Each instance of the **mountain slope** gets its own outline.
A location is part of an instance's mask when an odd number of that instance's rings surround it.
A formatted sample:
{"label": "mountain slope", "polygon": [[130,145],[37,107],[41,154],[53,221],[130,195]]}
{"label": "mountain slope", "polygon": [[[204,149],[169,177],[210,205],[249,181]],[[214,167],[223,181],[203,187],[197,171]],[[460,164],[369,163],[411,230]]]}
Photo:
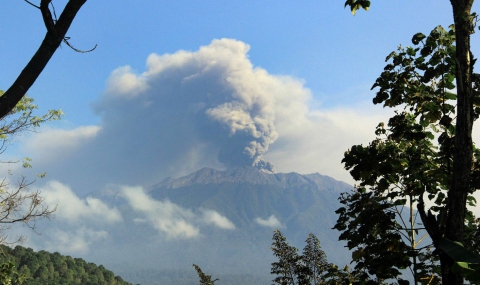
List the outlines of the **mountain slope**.
{"label": "mountain slope", "polygon": [[[301,175],[297,173],[288,173],[268,174],[251,167],[222,171],[206,168],[186,176],[175,179],[168,178],[147,189],[147,194],[155,201],[168,201],[188,210],[193,216],[208,211],[214,211],[234,224],[235,229],[223,229],[214,227],[202,228],[200,236],[190,239],[174,239],[163,236],[146,223],[137,222],[144,218],[133,210],[117,191],[104,191],[94,195],[108,202],[120,209],[124,218],[124,224],[115,228],[113,233],[114,241],[95,253],[99,259],[104,251],[117,251],[115,259],[102,261],[130,280],[144,284],[168,284],[159,281],[162,274],[183,270],[195,274],[191,264],[196,263],[206,272],[220,278],[225,285],[226,275],[248,274],[258,277],[254,283],[269,282],[270,265],[274,259],[270,247],[274,228],[279,228],[293,245],[301,251],[308,234],[312,232],[320,239],[322,247],[329,257],[329,261],[342,265],[348,262],[350,256],[338,240],[338,232],[331,230],[337,218],[334,212],[340,206],[337,199],[341,192],[349,191],[352,187],[347,184],[319,174]],[[126,255],[135,266],[117,262]],[[140,270],[145,270],[141,280],[134,277]],[[181,282],[169,279],[169,282]],[[145,279],[148,274],[152,279]]]}
{"label": "mountain slope", "polygon": [[88,263],[84,260],[80,258],[74,258],[62,255],[57,252],[51,253],[44,251],[34,252],[31,248],[27,248],[17,245],[14,249],[4,245],[0,246],[1,255],[0,262],[12,262],[15,266],[18,273],[26,277],[25,285],[50,284],[50,285],[61,284],[120,285],[131,285],[131,283],[125,282],[120,276],[115,276],[113,272],[106,269],[103,265],[98,266],[92,263]]}
{"label": "mountain slope", "polygon": [[[286,226],[285,232],[293,238],[303,240],[312,231],[319,233],[319,238],[326,229],[330,229],[336,221],[336,216],[334,212],[339,206],[337,199],[341,191],[349,191],[349,185],[318,174],[303,175],[291,173],[268,174],[249,167],[225,171],[221,171],[205,168],[187,176],[176,179],[166,179],[150,189],[149,194],[154,198],[158,200],[168,199],[172,202],[188,208],[205,208],[215,210],[223,214],[240,228],[258,229],[257,218],[266,219],[273,215]],[[322,235],[330,239],[331,235]]]}

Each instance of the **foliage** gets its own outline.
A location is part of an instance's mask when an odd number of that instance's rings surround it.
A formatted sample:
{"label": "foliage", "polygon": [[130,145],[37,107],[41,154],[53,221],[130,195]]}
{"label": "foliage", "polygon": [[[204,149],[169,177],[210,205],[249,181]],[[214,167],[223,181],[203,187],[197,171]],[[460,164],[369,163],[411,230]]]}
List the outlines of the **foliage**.
{"label": "foliage", "polygon": [[[32,113],[39,108],[34,102],[34,99],[26,95],[25,95],[11,111],[4,117],[0,121],[0,154],[5,152],[6,148],[12,141],[26,132],[34,131],[43,123],[54,120],[59,120],[64,113],[60,110],[50,110],[42,116],[37,116]],[[28,158],[23,161],[23,167],[31,167]],[[0,97],[4,95],[4,91],[0,90]]]}
{"label": "foliage", "polygon": [[[17,223],[22,223],[33,229],[35,228],[35,220],[50,216],[55,210],[43,204],[43,199],[40,195],[39,191],[29,191],[28,187],[33,183],[28,181],[22,176],[16,186],[12,188],[7,178],[0,180],[0,243],[5,243],[7,238],[5,231],[9,229],[12,224]],[[28,96],[24,96],[16,106],[10,111],[8,115],[0,120],[0,153],[3,153],[11,142],[17,137],[29,131],[35,131],[42,123],[53,120],[59,120],[62,114],[62,110],[51,110],[46,114],[42,116],[36,116],[32,114],[38,107],[34,104],[34,100]],[[30,163],[31,159],[26,158],[23,163],[23,167],[31,167]],[[0,161],[2,163],[13,163],[16,161]],[[0,90],[0,97],[4,92]],[[45,174],[40,175],[42,178]]]}
{"label": "foliage", "polygon": [[345,7],[349,6],[353,15],[356,15],[356,11],[359,9],[363,9],[368,11],[370,7],[371,2],[368,0],[347,0],[345,3]]}
{"label": "foliage", "polygon": [[0,284],[4,285],[19,284],[24,284],[27,279],[27,277],[18,273],[15,268],[15,265],[11,262],[4,262],[0,264]]}
{"label": "foliage", "polygon": [[439,247],[444,251],[456,262],[456,268],[453,269],[459,272],[464,276],[471,282],[480,282],[480,256],[467,249],[460,243],[451,241],[443,237]]}
{"label": "foliage", "polygon": [[219,280],[219,279],[212,280],[212,276],[210,275],[206,275],[197,264],[193,264],[193,266],[197,272],[198,275],[200,279],[200,285],[214,285],[215,282]]}
{"label": "foliage", "polygon": [[[432,51],[436,49],[437,38],[433,37],[433,41],[426,42],[416,65],[420,68],[423,63],[422,59],[431,55],[431,60],[444,60],[442,64],[431,64],[439,68],[427,69],[420,69],[425,72],[422,76],[426,83],[440,73],[444,73],[451,76],[442,78],[443,84],[447,83],[453,75],[455,79],[456,93],[455,99],[456,117],[452,118],[446,114],[449,110],[444,110],[431,113],[435,120],[446,128],[450,127],[451,121],[456,120],[454,131],[447,132],[443,131],[439,138],[440,149],[438,153],[444,151],[448,152],[443,157],[448,172],[444,172],[444,179],[440,183],[446,194],[441,195],[436,193],[437,184],[420,185],[429,188],[428,194],[430,200],[437,196],[435,201],[436,205],[431,211],[425,212],[423,198],[423,194],[413,193],[419,197],[418,208],[423,224],[433,241],[433,245],[437,250],[442,236],[450,239],[468,243],[472,243],[471,232],[476,226],[472,222],[472,215],[467,209],[467,204],[472,202],[471,194],[479,186],[475,182],[478,178],[478,173],[475,169],[478,165],[478,152],[473,145],[472,134],[474,120],[478,117],[478,91],[479,75],[472,72],[476,61],[471,51],[471,37],[478,22],[478,15],[471,12],[475,0],[449,0],[453,11],[455,52],[445,56],[434,57]],[[445,252],[439,250],[439,255],[442,280],[442,284],[463,284],[464,279],[461,275],[454,271],[455,263]],[[363,0],[346,1],[345,6],[350,6],[352,12],[365,7],[356,5]],[[434,100],[426,97],[427,109],[431,105],[436,109]],[[421,133],[421,129],[410,128],[410,135]],[[424,36],[420,38],[414,38],[414,45],[423,40]],[[448,85],[436,87],[451,89]],[[414,114],[425,113],[416,109]],[[428,172],[423,174],[427,177],[432,174]],[[444,115],[439,118],[435,118],[437,114]],[[416,52],[415,49],[411,49],[407,52]],[[402,61],[406,67],[410,64]],[[427,131],[422,133],[426,135],[430,135]],[[413,188],[419,188],[414,183]],[[394,62],[393,68],[398,65]],[[444,184],[448,179],[450,183]],[[434,81],[431,86],[436,86]],[[436,168],[441,169],[437,164]],[[428,153],[423,153],[428,157]],[[454,153],[452,157],[449,153]],[[453,65],[454,69],[450,69]]]}
{"label": "foliage", "polygon": [[[356,145],[346,152],[342,161],[354,179],[360,182],[355,191],[342,194],[340,200],[345,206],[337,210],[339,217],[334,228],[342,232],[340,239],[348,241],[348,247],[355,250],[352,256],[358,270],[364,270],[382,280],[399,278],[403,269],[410,268],[416,282],[434,283],[439,281],[438,256],[431,253],[437,247],[445,230],[445,216],[448,200],[446,194],[452,184],[454,148],[456,126],[452,123],[456,115],[455,95],[452,91],[455,87],[456,66],[455,51],[455,33],[452,26],[448,32],[438,25],[428,37],[418,32],[412,39],[413,47],[400,47],[386,58],[388,64],[371,89],[379,87],[373,102],[377,104],[383,103],[384,107],[399,108],[386,126],[380,122],[375,132],[378,137],[367,146]],[[473,214],[467,210],[465,237],[468,245],[479,244],[474,234],[478,228]],[[475,149],[470,194],[480,185],[480,150]],[[427,230],[433,244],[419,247]],[[433,206],[425,210],[425,196]],[[475,205],[475,199],[469,194],[468,199],[470,205]],[[407,221],[404,211],[406,204],[410,210]],[[477,106],[475,113],[475,120],[480,110]],[[419,212],[412,212],[416,205]]]}
{"label": "foliage", "polygon": [[271,274],[277,275],[273,282],[281,285],[285,284],[296,285],[314,285],[327,284],[331,285],[350,284],[377,284],[366,275],[351,271],[348,266],[341,268],[334,264],[328,263],[326,253],[320,248],[320,242],[314,234],[310,233],[306,241],[306,246],[304,247],[302,255],[298,255],[298,249],[288,244],[286,239],[280,231],[276,230],[274,232],[272,247],[271,248],[278,261],[272,263]]}
{"label": "foliage", "polygon": [[[7,177],[0,181],[0,243],[7,243],[7,236],[5,233],[13,223],[22,223],[33,229],[35,228],[35,220],[50,216],[55,210],[43,204],[43,199],[38,191],[30,191],[27,189],[31,182],[27,182],[23,176],[18,182],[17,187],[10,187]],[[40,117],[33,115],[33,111],[38,108],[31,97],[24,96],[12,110],[4,117],[0,121],[0,153],[4,152],[12,141],[26,131],[33,131],[43,123],[47,121],[56,120],[60,119],[62,114],[61,110],[52,110]],[[15,270],[15,265],[10,262],[5,262],[0,264],[0,284],[22,284],[24,280],[24,275],[18,274]],[[25,158],[23,162],[23,167],[31,167],[29,158]],[[3,163],[11,163],[15,161],[0,161]],[[0,98],[4,93],[0,89]],[[17,241],[22,240],[20,236]]]}
{"label": "foliage", "polygon": [[[35,220],[50,216],[55,210],[43,204],[43,199],[38,191],[30,191],[27,189],[31,182],[27,182],[23,176],[18,182],[17,187],[10,187],[7,177],[0,181],[0,243],[6,243],[8,237],[5,233],[13,223],[22,223],[33,229],[35,228]],[[33,131],[43,123],[47,121],[60,119],[62,114],[61,110],[52,110],[40,117],[33,115],[33,111],[38,108],[31,97],[24,96],[12,110],[4,117],[0,121],[0,153],[4,152],[9,144],[17,137],[27,131]],[[25,275],[19,274],[15,271],[15,265],[10,262],[5,262],[0,264],[0,284],[22,284],[24,280]],[[25,158],[23,162],[23,167],[31,167],[29,158]],[[12,163],[12,161],[1,161],[4,163]],[[0,98],[4,93],[0,89]],[[23,237],[19,237],[17,241],[20,241]]]}
{"label": "foliage", "polygon": [[[0,276],[8,275],[16,277],[11,284],[39,285],[42,284],[83,284],[87,285],[102,284],[114,285],[119,284],[130,284],[103,267],[102,265],[98,266],[92,263],[88,263],[82,259],[62,255],[57,252],[51,253],[44,251],[35,252],[30,248],[26,248],[18,245],[13,249],[1,244],[0,249],[4,254],[0,257],[0,262],[4,262],[0,266]],[[14,273],[13,267],[18,268],[18,273]],[[4,282],[0,284],[9,284]],[[4,272],[9,274],[3,274]]]}
{"label": "foliage", "polygon": [[285,285],[304,284],[305,274],[304,269],[301,263],[301,258],[298,254],[298,249],[294,247],[289,245],[286,241],[286,239],[283,235],[279,230],[274,230],[273,241],[271,248],[274,254],[278,259],[278,261],[272,263],[271,274],[277,275],[273,282],[280,285]]}
{"label": "foliage", "polygon": [[316,236],[310,233],[306,241],[306,245],[303,250],[303,254],[301,259],[307,273],[306,275],[307,283],[314,285],[321,284],[325,283],[325,275],[329,267],[329,266],[325,252],[321,249],[320,242]]}

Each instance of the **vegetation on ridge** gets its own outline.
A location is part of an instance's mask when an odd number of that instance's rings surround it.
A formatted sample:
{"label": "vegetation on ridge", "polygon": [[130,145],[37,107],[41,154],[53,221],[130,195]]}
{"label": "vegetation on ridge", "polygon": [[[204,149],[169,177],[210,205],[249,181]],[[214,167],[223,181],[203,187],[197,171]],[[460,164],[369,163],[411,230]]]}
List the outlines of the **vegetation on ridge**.
{"label": "vegetation on ridge", "polygon": [[[14,249],[1,244],[0,249],[3,254],[0,255],[0,263],[5,264],[12,263],[15,267],[19,276],[24,276],[25,282],[21,284],[30,285],[42,285],[46,284],[53,285],[76,284],[89,285],[132,285],[118,276],[115,276],[113,272],[108,270],[102,265],[98,266],[93,263],[89,263],[80,258],[74,258],[62,255],[57,252],[51,253],[43,250],[35,253],[31,248],[27,248],[17,245]],[[18,284],[14,280],[13,284]]]}

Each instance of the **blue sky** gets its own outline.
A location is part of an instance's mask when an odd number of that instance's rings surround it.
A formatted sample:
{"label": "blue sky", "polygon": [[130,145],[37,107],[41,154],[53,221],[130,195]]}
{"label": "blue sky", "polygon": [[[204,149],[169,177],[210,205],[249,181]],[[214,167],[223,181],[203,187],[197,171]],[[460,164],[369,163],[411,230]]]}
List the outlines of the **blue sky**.
{"label": "blue sky", "polygon": [[[343,151],[353,144],[366,143],[373,138],[373,130],[378,121],[388,119],[388,113],[380,107],[370,104],[374,93],[369,89],[384,67],[384,58],[399,45],[409,45],[412,35],[418,32],[427,33],[437,25],[448,26],[453,20],[449,1],[373,1],[370,11],[361,11],[354,17],[341,1],[176,1],[172,3],[151,0],[137,1],[121,0],[112,5],[110,1],[87,1],[80,11],[68,33],[71,44],[80,49],[89,49],[97,44],[97,50],[84,54],[76,53],[64,45],[55,54],[49,64],[28,93],[36,100],[42,111],[61,108],[66,114],[61,122],[47,125],[46,129],[71,130],[108,124],[98,110],[94,110],[107,92],[107,82],[113,71],[123,66],[129,66],[132,73],[140,75],[146,71],[146,59],[151,54],[173,54],[181,50],[193,52],[217,39],[227,38],[244,43],[249,46],[247,57],[253,67],[263,69],[271,76],[284,76],[297,80],[308,95],[302,104],[309,109],[305,116],[317,115],[326,120],[327,128],[309,129],[330,143],[311,141],[297,152],[307,153],[322,148],[322,153],[288,164],[297,154],[289,148],[282,148],[282,141],[273,142],[265,155],[270,156],[279,171],[320,172],[348,182],[352,182],[340,163]],[[22,0],[6,0],[0,13],[0,36],[2,40],[0,60],[3,70],[0,74],[0,88],[7,89],[37,48],[43,38],[45,30],[39,11]],[[29,156],[35,159],[45,153],[44,149],[32,149],[31,137],[26,137],[10,150],[17,156]],[[177,176],[203,166],[222,167],[221,163],[200,163],[183,170],[159,171],[144,183],[150,183],[170,175]],[[54,179],[62,179],[49,164],[59,165],[53,158],[47,163],[38,158],[38,172],[46,168]],[[59,14],[67,1],[55,1],[56,9]],[[479,40],[473,35],[472,43],[474,54]],[[305,136],[299,136],[297,140],[305,140]],[[324,162],[316,166],[315,160]],[[113,140],[123,140],[116,136]]]}
{"label": "blue sky", "polygon": [[[146,59],[151,54],[173,54],[180,50],[193,52],[210,44],[213,39],[234,39],[249,45],[248,59],[254,67],[262,68],[272,75],[293,77],[303,83],[302,87],[309,90],[311,99],[304,103],[311,112],[317,111],[342,116],[350,110],[367,120],[369,116],[378,114],[380,119],[383,111],[379,105],[374,107],[370,103],[374,93],[368,90],[383,69],[385,56],[399,45],[409,45],[412,35],[418,32],[427,33],[437,25],[447,26],[452,22],[449,1],[374,1],[370,12],[361,11],[354,17],[341,1],[177,1],[170,3],[159,1],[130,1],[122,0],[113,4],[108,1],[87,1],[80,11],[68,33],[71,44],[80,49],[87,49],[99,45],[94,52],[83,54],[76,53],[64,45],[57,52],[37,81],[28,93],[35,98],[42,111],[60,107],[66,114],[61,123],[49,124],[47,128],[71,129],[102,124],[102,117],[92,109],[105,93],[108,78],[116,68],[129,65],[133,73],[142,74],[146,69]],[[0,60],[3,71],[0,75],[0,87],[6,90],[37,48],[43,38],[45,30],[39,11],[23,1],[7,0],[0,12],[0,37],[4,43],[1,47]],[[332,166],[316,166],[310,162],[297,161],[297,166],[277,164],[280,171],[319,172],[350,182],[348,174],[342,170],[339,161],[344,150],[352,145],[368,142],[378,120],[375,116],[358,137],[358,142],[353,139],[358,135],[350,132],[352,140],[341,144],[342,150],[333,151],[336,156],[327,158]],[[59,14],[67,1],[55,1],[56,9]],[[296,155],[287,150],[281,151],[283,157]],[[37,154],[33,152],[16,155],[30,155],[35,160]],[[163,178],[158,174],[146,183]],[[474,36],[472,42],[475,50],[478,39]],[[325,134],[329,136],[338,128],[334,127]],[[324,149],[329,147],[319,142],[318,148]],[[278,160],[280,155],[270,154]],[[173,175],[174,170],[164,175]],[[353,131],[361,131],[356,126]],[[338,134],[339,139],[345,135]],[[213,166],[207,163],[203,166]]]}
{"label": "blue sky", "polygon": [[[374,93],[370,88],[385,65],[384,58],[399,45],[408,45],[416,32],[428,33],[437,25],[448,26],[453,20],[449,1],[427,0],[421,1],[405,0],[373,1],[370,12],[360,11],[355,17],[343,7],[343,0],[305,1],[237,0],[221,1],[171,1],[145,0],[89,1],[83,6],[68,33],[71,44],[80,49],[89,49],[97,44],[97,50],[84,54],[76,53],[64,45],[57,52],[28,94],[36,99],[41,111],[60,108],[66,113],[62,121],[46,124],[39,133],[23,135],[4,155],[16,158],[26,156],[33,158],[33,173],[47,172],[47,177],[34,183],[50,203],[58,205],[59,221],[68,223],[84,216],[95,222],[104,213],[110,213],[112,223],[119,221],[116,208],[109,208],[99,200],[82,198],[88,193],[116,185],[124,189],[140,189],[158,182],[169,176],[177,177],[205,167],[223,168],[255,163],[265,166],[270,161],[279,172],[320,173],[354,184],[340,162],[346,149],[355,144],[367,143],[374,138],[374,128],[379,122],[387,120],[391,112],[371,103]],[[8,88],[38,47],[46,32],[39,11],[20,0],[3,0],[0,12],[0,89]],[[74,230],[57,229],[46,232],[43,248],[74,254],[85,253],[97,241],[108,237],[106,230],[85,223],[71,225]],[[472,36],[473,54],[480,54],[478,34]],[[59,14],[66,0],[55,0],[56,9]],[[17,166],[12,166],[14,172],[31,175]]]}
{"label": "blue sky", "polygon": [[[146,57],[151,53],[172,53],[178,50],[195,50],[216,38],[233,38],[251,45],[249,55],[253,65],[265,68],[271,74],[289,75],[303,79],[323,108],[354,103],[370,98],[368,89],[382,70],[384,57],[400,44],[408,45],[413,34],[420,31],[427,32],[439,24],[447,25],[452,22],[449,1],[374,1],[370,12],[360,12],[355,18],[343,6],[343,1],[210,1],[177,1],[168,4],[162,1],[128,1],[122,0],[113,5],[108,1],[88,1],[80,11],[69,32],[72,44],[81,49],[88,49],[98,43],[96,51],[88,54],[77,54],[65,46],[59,49],[37,82],[29,92],[42,108],[62,108],[67,115],[64,119],[75,125],[96,123],[99,119],[91,113],[90,105],[104,89],[106,79],[115,68],[128,64],[138,71],[143,71]],[[3,44],[0,59],[3,69],[0,79],[0,86],[5,89],[10,84],[39,45],[45,31],[39,11],[20,0],[6,0],[0,13],[2,21],[0,32]],[[59,12],[66,1],[56,1],[56,7]]]}

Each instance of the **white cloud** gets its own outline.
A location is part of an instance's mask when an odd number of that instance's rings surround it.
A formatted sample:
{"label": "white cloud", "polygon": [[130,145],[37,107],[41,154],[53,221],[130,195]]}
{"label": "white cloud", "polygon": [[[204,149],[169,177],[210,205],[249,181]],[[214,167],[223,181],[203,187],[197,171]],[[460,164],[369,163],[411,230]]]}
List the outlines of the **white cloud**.
{"label": "white cloud", "polygon": [[97,222],[114,223],[122,221],[122,217],[118,209],[109,207],[99,199],[90,197],[83,199],[79,198],[72,190],[71,188],[57,181],[50,181],[45,186],[40,189],[41,196],[45,198],[45,204],[52,206],[57,204],[57,209],[55,213],[55,217],[60,220],[73,224],[78,224],[78,222],[88,220]]}
{"label": "white cloud", "polygon": [[72,231],[65,231],[58,229],[53,229],[47,234],[48,238],[44,244],[45,249],[52,252],[56,251],[65,254],[75,254],[84,253],[88,252],[89,248],[93,243],[108,239],[108,233],[103,230],[94,230],[90,228],[82,227]]}
{"label": "white cloud", "polygon": [[84,147],[86,143],[93,139],[97,135],[100,130],[100,126],[81,126],[71,130],[57,129],[44,129],[40,132],[27,137],[24,141],[23,150],[26,154],[32,153],[36,154],[36,162],[54,161],[58,163],[61,160],[66,159],[70,153],[77,151],[80,147]]}
{"label": "white cloud", "polygon": [[307,101],[291,110],[285,110],[285,113],[277,111],[277,129],[279,133],[279,139],[271,147],[269,151],[265,156],[268,160],[273,161],[280,172],[290,172],[307,173],[318,172],[350,183],[354,183],[348,172],[344,170],[341,161],[345,152],[354,145],[366,144],[375,138],[374,131],[379,122],[387,122],[392,110],[382,110],[379,106],[360,105],[355,108],[339,108],[331,110],[319,110],[311,111],[305,108]]}
{"label": "white cloud", "polygon": [[191,209],[186,209],[167,200],[163,201],[157,201],[148,196],[141,187],[133,187],[121,186],[121,192],[128,202],[132,209],[145,215],[145,219],[139,218],[135,218],[134,222],[148,222],[157,230],[161,233],[165,234],[167,238],[175,239],[180,238],[194,238],[200,236],[200,224],[209,224],[224,229],[234,229],[235,225],[225,217],[215,211],[201,208],[200,213],[194,213]]}
{"label": "white cloud", "polygon": [[136,96],[147,89],[148,85],[142,77],[134,74],[130,66],[123,66],[113,71],[110,77],[107,82],[107,88],[106,92],[107,96],[120,96],[126,98],[131,98]]}
{"label": "white cloud", "polygon": [[235,229],[235,225],[227,218],[221,215],[217,212],[212,210],[203,210],[203,221],[208,224],[212,224],[220,228],[225,229]]}
{"label": "white cloud", "polygon": [[199,235],[199,229],[188,221],[194,219],[194,213],[168,201],[156,201],[147,196],[141,187],[126,187],[126,186],[122,188],[122,194],[127,200],[129,204],[134,210],[145,214],[146,218],[152,225],[156,229],[161,232],[165,233],[168,238],[191,238]]}
{"label": "white cloud", "polygon": [[285,225],[282,224],[275,216],[276,215],[272,215],[267,219],[263,219],[259,217],[258,216],[255,220],[255,222],[262,226],[276,229],[285,228]]}

